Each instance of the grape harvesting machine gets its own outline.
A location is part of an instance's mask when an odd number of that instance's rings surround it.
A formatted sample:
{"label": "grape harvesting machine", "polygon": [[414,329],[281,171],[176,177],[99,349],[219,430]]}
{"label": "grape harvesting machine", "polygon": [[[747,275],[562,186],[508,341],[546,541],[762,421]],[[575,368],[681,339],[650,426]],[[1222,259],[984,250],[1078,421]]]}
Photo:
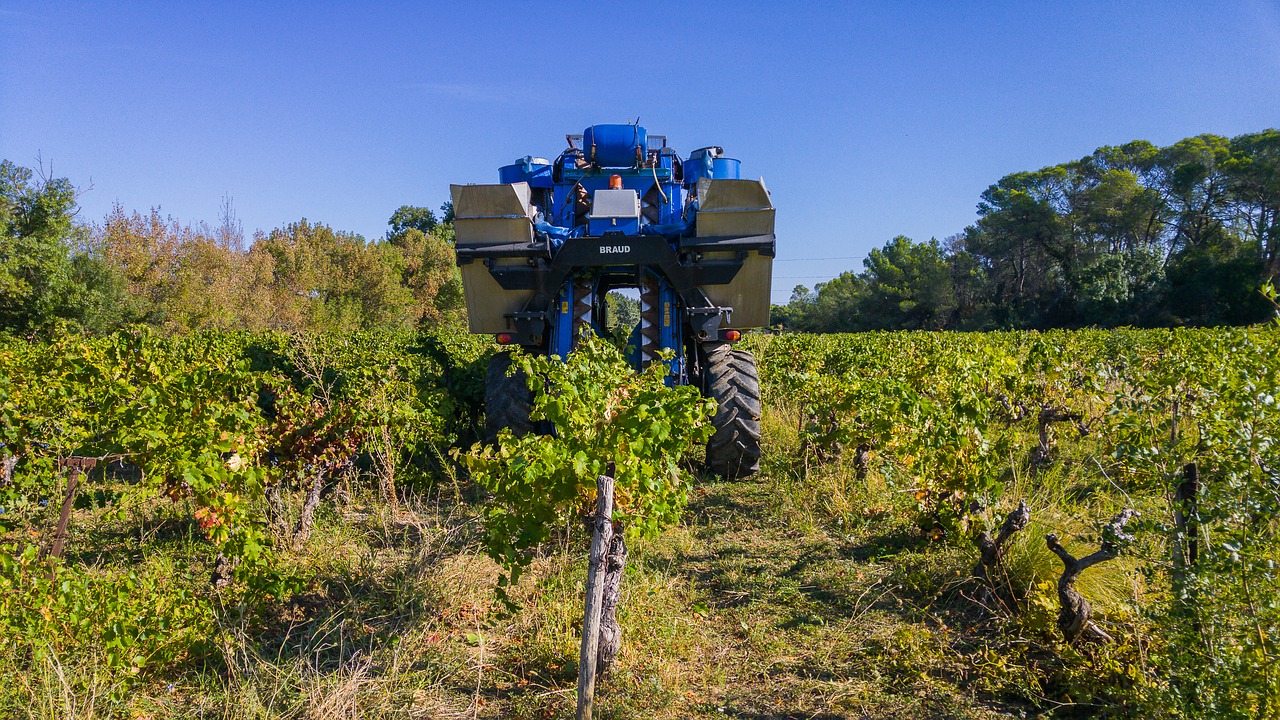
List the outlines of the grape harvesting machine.
{"label": "grape harvesting machine", "polygon": [[[740,179],[740,161],[726,156],[721,147],[704,147],[683,158],[661,136],[649,135],[639,123],[592,125],[580,135],[566,135],[567,148],[552,161],[530,155],[499,169],[499,184],[451,185],[457,253],[472,333],[493,335],[500,345],[519,346],[531,353],[566,357],[585,328],[602,335],[607,328],[608,292],[628,288],[638,292],[641,316],[628,344],[637,370],[664,361],[669,385],[695,385],[718,405],[706,454],[708,468],[729,480],[753,474],[759,466],[761,400],[754,356],[733,346],[745,329],[768,325],[774,244],[774,208],[762,180]],[[532,395],[523,376],[510,373],[510,353],[494,355],[486,379],[486,426],[491,437],[504,427],[519,435],[535,430],[530,418]]]}

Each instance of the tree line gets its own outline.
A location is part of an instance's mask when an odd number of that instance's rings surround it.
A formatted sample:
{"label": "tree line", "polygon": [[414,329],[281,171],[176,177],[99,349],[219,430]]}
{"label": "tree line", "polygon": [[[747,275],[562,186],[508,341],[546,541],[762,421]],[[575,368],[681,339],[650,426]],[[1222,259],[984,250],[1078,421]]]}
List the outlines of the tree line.
{"label": "tree line", "polygon": [[1274,308],[1258,290],[1280,274],[1280,131],[1272,129],[1231,138],[1201,134],[1162,148],[1144,140],[1102,147],[1080,160],[1005,176],[981,194],[976,223],[944,241],[917,242],[901,235],[869,253],[861,272],[850,271],[812,288],[796,286],[788,305],[774,305],[772,323],[790,329],[817,332],[913,329],[953,329],[962,330],[1247,324],[1265,320]]}
{"label": "tree line", "polygon": [[0,330],[31,337],[62,329],[108,332],[128,325],[147,324],[169,334],[215,329],[337,331],[408,328],[425,323],[458,322],[465,312],[460,279],[455,263],[451,206],[446,202],[439,216],[428,208],[405,205],[393,212],[386,235],[373,241],[305,219],[247,238],[228,197],[217,226],[184,224],[153,209],[146,213],[128,212],[118,205],[99,222],[78,221],[77,190],[68,179],[48,177],[42,168],[29,169],[4,160],[0,165]]}
{"label": "tree line", "polygon": [[[900,235],[869,254],[860,272],[850,271],[811,289],[797,285],[788,304],[773,307],[773,325],[809,332],[914,329],[988,329],[1249,324],[1265,319],[1274,308],[1258,290],[1280,274],[1280,131],[1268,130],[1231,138],[1202,134],[1162,148],[1145,141],[1102,147],[1080,160],[1005,176],[981,194],[977,222],[943,241],[918,242]],[[104,333],[131,324],[147,324],[172,334],[208,329],[352,331],[460,321],[466,311],[453,249],[452,209],[402,206],[390,217],[386,236],[372,240],[305,219],[247,237],[227,199],[218,224],[184,224],[153,209],[145,214],[116,207],[99,222],[79,221],[76,189],[69,180],[4,161],[0,165],[0,329],[29,336],[62,327]]]}

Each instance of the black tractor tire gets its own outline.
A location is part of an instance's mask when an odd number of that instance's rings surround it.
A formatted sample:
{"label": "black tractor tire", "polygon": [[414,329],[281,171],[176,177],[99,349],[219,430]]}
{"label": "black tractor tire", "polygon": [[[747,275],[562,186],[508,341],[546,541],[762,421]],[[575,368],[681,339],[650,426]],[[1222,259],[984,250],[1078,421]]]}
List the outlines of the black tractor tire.
{"label": "black tractor tire", "polygon": [[502,352],[490,357],[486,378],[485,401],[485,441],[493,443],[501,429],[508,428],[517,437],[530,433],[534,428],[530,418],[533,401],[532,393],[527,383],[526,374],[520,370],[508,375],[512,356],[507,352]]}
{"label": "black tractor tire", "polygon": [[704,352],[703,373],[703,395],[716,401],[717,408],[713,420],[713,434],[707,443],[706,464],[708,470],[727,480],[746,478],[759,470],[761,437],[760,422],[762,411],[759,380],[753,354],[744,350],[736,350],[727,345],[707,347]]}

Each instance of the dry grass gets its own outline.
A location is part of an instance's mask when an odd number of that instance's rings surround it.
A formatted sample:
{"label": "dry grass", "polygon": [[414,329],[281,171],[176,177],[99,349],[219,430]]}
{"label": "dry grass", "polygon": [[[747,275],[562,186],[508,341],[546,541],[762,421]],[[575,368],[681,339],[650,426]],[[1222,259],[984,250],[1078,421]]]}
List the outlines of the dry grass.
{"label": "dry grass", "polygon": [[[838,462],[804,464],[794,418],[782,407],[765,416],[768,450],[761,477],[740,483],[699,482],[683,523],[656,538],[635,541],[624,582],[623,650],[613,671],[598,687],[599,718],[996,718],[1053,710],[1057,715],[1090,714],[1096,709],[1061,700],[1065,662],[1057,653],[1043,586],[1057,574],[1056,560],[1043,549],[1043,533],[1052,530],[1082,546],[1117,499],[1103,490],[1081,497],[1080,487],[1101,482],[1079,457],[1034,480],[1025,476],[1009,489],[1008,498],[1029,497],[1036,520],[1009,549],[1009,576],[1025,587],[1029,605],[1020,619],[981,617],[959,592],[975,557],[971,549],[929,543],[911,522],[909,501],[875,472],[862,481]],[[221,650],[199,662],[149,677],[124,697],[88,654],[19,679],[0,671],[0,692],[30,717],[251,718],[557,718],[572,716],[585,560],[582,539],[554,542],[511,593],[519,610],[507,615],[493,598],[497,569],[481,549],[476,505],[437,496],[413,498],[394,508],[372,491],[322,513],[310,542],[292,561],[313,578],[307,593],[260,616],[221,626]],[[1124,620],[1123,608],[1140,592],[1130,563],[1093,568],[1080,583],[1104,615]]]}

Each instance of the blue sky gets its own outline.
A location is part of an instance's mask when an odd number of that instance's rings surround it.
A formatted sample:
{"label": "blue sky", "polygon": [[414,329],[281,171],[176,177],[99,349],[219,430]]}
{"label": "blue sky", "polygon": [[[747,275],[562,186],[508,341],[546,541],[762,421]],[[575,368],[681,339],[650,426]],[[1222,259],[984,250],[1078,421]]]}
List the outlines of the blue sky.
{"label": "blue sky", "polygon": [[784,301],[795,284],[811,284],[862,264],[856,257],[898,235],[942,239],[972,222],[979,193],[1006,173],[1075,159],[1100,146],[1142,138],[1163,145],[1200,132],[1234,135],[1280,125],[1280,2],[1256,0],[1234,3],[754,3],[387,3],[378,8],[328,3],[25,3],[0,0],[0,156],[31,167],[38,154],[82,188],[82,219],[99,221],[114,203],[143,211],[154,206],[184,222],[215,222],[225,194],[248,230],[267,229],[304,217],[375,239],[399,204],[440,205],[450,182],[496,182],[496,168],[526,154],[555,155],[565,136],[590,124],[635,119],[682,151],[716,143],[743,162],[744,175],[765,177],[778,209],[774,301]]}

